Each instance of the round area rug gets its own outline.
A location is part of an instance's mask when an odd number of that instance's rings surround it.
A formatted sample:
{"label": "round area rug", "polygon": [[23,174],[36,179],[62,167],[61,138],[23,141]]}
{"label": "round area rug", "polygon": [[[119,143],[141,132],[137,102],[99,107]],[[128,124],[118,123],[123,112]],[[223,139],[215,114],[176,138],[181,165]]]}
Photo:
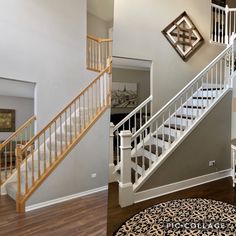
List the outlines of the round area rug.
{"label": "round area rug", "polygon": [[226,236],[236,236],[236,207],[226,203],[218,201],[198,198],[199,199],[184,199],[165,202],[145,209],[132,217],[123,224],[114,235],[117,236],[125,235],[132,236],[136,235],[151,236],[170,236],[174,235],[185,236],[192,236],[196,235],[201,236],[215,235]]}

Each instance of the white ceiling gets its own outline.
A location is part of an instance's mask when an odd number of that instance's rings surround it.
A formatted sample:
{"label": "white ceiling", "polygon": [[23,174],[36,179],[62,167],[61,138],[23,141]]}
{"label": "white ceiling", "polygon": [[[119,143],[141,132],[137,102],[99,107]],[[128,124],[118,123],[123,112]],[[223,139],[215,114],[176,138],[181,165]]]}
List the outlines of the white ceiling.
{"label": "white ceiling", "polygon": [[88,12],[104,20],[105,21],[109,22],[113,20],[113,16],[114,0],[87,0],[87,8]]}
{"label": "white ceiling", "polygon": [[34,92],[35,84],[33,83],[17,81],[8,79],[0,78],[0,95],[5,96],[19,97],[30,98],[34,98]]}

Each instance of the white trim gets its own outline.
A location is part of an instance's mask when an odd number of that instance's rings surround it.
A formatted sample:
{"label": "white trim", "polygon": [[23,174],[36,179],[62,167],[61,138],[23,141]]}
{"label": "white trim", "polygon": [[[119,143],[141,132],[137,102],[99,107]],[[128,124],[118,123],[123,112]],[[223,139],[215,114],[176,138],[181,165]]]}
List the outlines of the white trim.
{"label": "white trim", "polygon": [[60,203],[70,200],[85,196],[89,195],[103,191],[107,190],[108,188],[108,186],[104,186],[102,187],[101,187],[93,189],[78,193],[66,196],[51,200],[35,204],[28,206],[26,206],[26,212],[27,212],[38,209],[49,206]]}
{"label": "white trim", "polygon": [[232,171],[230,170],[232,169],[226,169],[228,170],[224,170],[217,172],[189,179],[174,183],[155,188],[154,188],[140,192],[135,193],[134,196],[134,202],[136,203],[154,198],[175,192],[186,189],[203,184],[221,179],[227,177],[231,176]]}

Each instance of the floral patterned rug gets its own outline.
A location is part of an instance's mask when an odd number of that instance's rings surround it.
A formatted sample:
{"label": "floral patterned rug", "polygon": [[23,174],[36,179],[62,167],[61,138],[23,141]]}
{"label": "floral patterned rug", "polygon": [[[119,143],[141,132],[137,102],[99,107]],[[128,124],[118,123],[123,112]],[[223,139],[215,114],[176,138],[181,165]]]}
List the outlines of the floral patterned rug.
{"label": "floral patterned rug", "polygon": [[138,235],[143,236],[173,236],[177,235],[182,236],[196,236],[194,235],[203,236],[213,235],[226,236],[236,236],[236,207],[232,205],[222,202],[213,200],[196,198],[198,199],[184,199],[165,202],[145,209],[132,217],[123,224],[114,235],[119,236],[123,235],[132,236]]}

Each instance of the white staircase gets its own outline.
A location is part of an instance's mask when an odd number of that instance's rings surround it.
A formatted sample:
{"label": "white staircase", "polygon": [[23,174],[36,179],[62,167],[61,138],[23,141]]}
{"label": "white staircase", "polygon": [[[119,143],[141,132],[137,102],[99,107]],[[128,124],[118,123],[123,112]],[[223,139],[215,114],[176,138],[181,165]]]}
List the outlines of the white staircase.
{"label": "white staircase", "polygon": [[[119,151],[116,150],[116,155],[111,155],[110,162],[111,169],[110,172],[110,180],[116,179],[119,183],[119,204],[123,207],[134,203],[136,194],[139,189],[162,164],[170,155],[204,118],[212,109],[228,92],[232,90],[232,79],[235,71],[234,64],[234,46],[235,36],[233,36],[227,48],[187,85],[161,109],[155,114],[143,125],[136,132],[132,134],[131,129],[123,129],[119,134],[119,136],[115,135],[116,139],[114,142],[118,143]],[[111,152],[115,149],[111,147]],[[113,136],[111,131],[111,138]]]}

